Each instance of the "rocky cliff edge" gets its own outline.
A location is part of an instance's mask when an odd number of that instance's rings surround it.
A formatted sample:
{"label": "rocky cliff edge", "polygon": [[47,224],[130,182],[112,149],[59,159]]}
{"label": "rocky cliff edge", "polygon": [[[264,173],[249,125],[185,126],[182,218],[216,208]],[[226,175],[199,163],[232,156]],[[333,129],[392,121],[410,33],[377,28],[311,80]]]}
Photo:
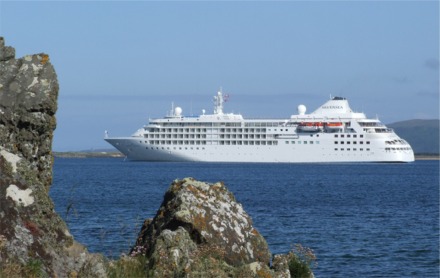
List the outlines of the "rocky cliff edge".
{"label": "rocky cliff edge", "polygon": [[64,221],[55,213],[53,203],[48,194],[52,179],[53,156],[51,150],[53,134],[56,124],[55,113],[57,109],[58,83],[56,74],[47,54],[28,55],[19,59],[15,59],[15,49],[4,44],[4,39],[0,36],[0,272],[0,276],[11,277],[32,276],[73,277],[79,274],[91,275],[96,277],[105,276],[102,256],[89,254],[85,247],[74,241]]}

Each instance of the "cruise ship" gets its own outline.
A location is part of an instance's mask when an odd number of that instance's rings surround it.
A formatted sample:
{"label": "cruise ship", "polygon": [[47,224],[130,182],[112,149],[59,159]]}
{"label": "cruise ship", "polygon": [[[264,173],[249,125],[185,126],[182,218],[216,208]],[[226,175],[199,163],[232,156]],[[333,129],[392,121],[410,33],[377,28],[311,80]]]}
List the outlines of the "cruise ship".
{"label": "cruise ship", "polygon": [[301,163],[382,162],[414,162],[414,154],[410,145],[390,128],[388,128],[377,119],[368,119],[364,113],[353,112],[346,98],[340,97],[332,97],[321,106],[311,113],[306,113],[306,107],[302,104],[298,106],[297,114],[285,119],[245,119],[241,114],[223,113],[224,103],[227,96],[220,90],[214,97],[214,107],[212,115],[203,110],[201,116],[184,116],[182,108],[174,106],[166,117],[151,120],[143,127],[129,137],[109,137],[106,130],[105,140],[125,155],[129,160],[179,162],[230,162]]}

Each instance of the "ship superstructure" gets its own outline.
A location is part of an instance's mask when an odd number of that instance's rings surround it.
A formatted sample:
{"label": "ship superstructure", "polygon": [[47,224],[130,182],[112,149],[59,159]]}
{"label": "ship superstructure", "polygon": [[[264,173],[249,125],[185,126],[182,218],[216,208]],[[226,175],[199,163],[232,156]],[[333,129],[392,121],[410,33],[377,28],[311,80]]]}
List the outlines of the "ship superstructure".
{"label": "ship superstructure", "polygon": [[225,98],[221,90],[214,97],[214,110],[212,114],[207,114],[203,110],[202,115],[195,117],[185,117],[180,107],[174,107],[166,117],[152,120],[145,126],[128,137],[110,137],[106,136],[105,140],[111,144],[131,160],[156,161],[190,161],[213,162],[281,162],[288,163],[337,162],[414,162],[414,154],[410,145],[377,119],[368,119],[365,114],[352,111],[347,100],[341,97],[333,97],[313,112],[307,115],[305,105],[299,105],[297,114],[285,119],[244,119],[242,115],[222,112]]}

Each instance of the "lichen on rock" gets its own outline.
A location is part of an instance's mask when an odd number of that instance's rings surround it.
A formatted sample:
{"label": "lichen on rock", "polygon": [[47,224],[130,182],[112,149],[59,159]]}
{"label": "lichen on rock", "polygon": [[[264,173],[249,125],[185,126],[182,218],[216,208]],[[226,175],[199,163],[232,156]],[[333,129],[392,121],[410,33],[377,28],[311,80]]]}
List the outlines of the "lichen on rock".
{"label": "lichen on rock", "polygon": [[145,221],[135,245],[132,250],[132,254],[141,248],[148,261],[148,267],[153,277],[229,277],[244,276],[258,277],[257,272],[266,274],[270,277],[278,277],[275,271],[270,268],[271,254],[265,240],[253,226],[252,220],[225,185],[221,182],[210,184],[190,178],[175,180],[165,194],[163,202],[154,219]]}

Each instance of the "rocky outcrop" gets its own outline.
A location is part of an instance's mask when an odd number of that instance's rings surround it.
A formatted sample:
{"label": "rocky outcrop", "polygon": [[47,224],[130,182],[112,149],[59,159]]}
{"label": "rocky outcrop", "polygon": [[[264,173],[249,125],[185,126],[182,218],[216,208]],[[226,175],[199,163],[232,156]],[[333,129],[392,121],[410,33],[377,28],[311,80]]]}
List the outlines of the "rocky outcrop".
{"label": "rocky outcrop", "polygon": [[52,179],[53,156],[51,152],[53,133],[56,125],[55,114],[57,107],[58,83],[54,69],[47,54],[30,55],[15,60],[15,50],[11,47],[5,47],[4,40],[0,36],[0,277],[140,277],[144,276],[155,277],[290,277],[290,265],[295,254],[279,255],[272,258],[265,240],[253,226],[251,218],[222,183],[209,184],[189,178],[174,181],[164,197],[163,202],[154,219],[145,221],[137,241],[129,255],[109,264],[102,256],[88,253],[85,247],[74,241],[65,223],[55,212],[53,203],[48,194]]}
{"label": "rocky outcrop", "polygon": [[242,205],[236,201],[232,193],[221,183],[210,184],[187,178],[174,181],[171,186],[165,194],[163,202],[154,219],[145,221],[135,246],[131,251],[132,255],[144,254],[147,258],[150,275],[160,277],[251,277],[255,276],[266,277],[289,277],[288,268],[278,263],[275,268],[269,269],[271,255],[266,241],[253,226],[251,218],[243,209]]}
{"label": "rocky outcrop", "polygon": [[0,277],[39,276],[66,277],[83,273],[98,276],[105,275],[102,257],[89,254],[85,248],[73,240],[64,221],[55,213],[53,204],[47,193],[52,181],[52,171],[53,157],[51,151],[53,132],[56,126],[55,113],[57,109],[58,84],[56,74],[47,54],[30,55],[15,60],[15,49],[4,45],[4,39],[0,37],[0,273]]}

